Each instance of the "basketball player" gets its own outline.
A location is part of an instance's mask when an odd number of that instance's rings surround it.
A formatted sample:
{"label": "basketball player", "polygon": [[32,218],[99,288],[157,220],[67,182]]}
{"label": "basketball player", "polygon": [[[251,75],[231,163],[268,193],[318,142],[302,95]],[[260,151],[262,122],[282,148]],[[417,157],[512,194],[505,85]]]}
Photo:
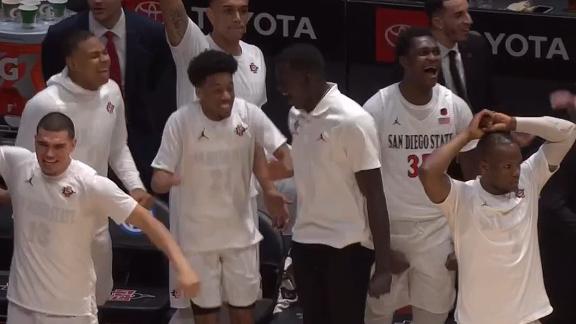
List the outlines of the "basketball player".
{"label": "basketball player", "polygon": [[252,312],[260,287],[258,243],[262,238],[256,227],[250,199],[250,177],[253,169],[261,185],[268,209],[281,227],[288,217],[283,198],[277,191],[268,176],[266,159],[262,153],[254,157],[256,142],[280,160],[287,158],[281,155],[286,148],[285,139],[259,107],[235,97],[233,76],[237,68],[237,62],[233,56],[220,51],[208,50],[197,56],[190,64],[188,72],[190,81],[194,86],[199,99],[176,111],[168,120],[160,149],[153,163],[155,169],[152,186],[156,192],[163,193],[170,191],[171,228],[184,250],[189,261],[198,271],[204,287],[199,295],[191,300],[195,324],[210,324],[218,322],[218,313],[223,301],[223,293],[227,298],[232,324],[253,324]]}
{"label": "basketball player", "polygon": [[131,197],[123,192],[109,179],[97,175],[96,171],[82,162],[72,159],[71,155],[76,145],[74,126],[70,118],[59,112],[53,112],[44,116],[38,124],[35,139],[36,155],[23,148],[8,146],[0,146],[0,173],[8,185],[12,199],[14,226],[14,252],[11,266],[8,290],[8,324],[97,324],[94,290],[95,275],[91,257],[91,245],[103,219],[111,218],[117,223],[127,222],[142,229],[156,246],[166,254],[178,272],[180,293],[190,296],[198,291],[198,280],[178,246],[165,227]]}
{"label": "basketball player", "polygon": [[[556,170],[576,138],[576,125],[568,121],[550,117],[522,118],[486,111],[477,114],[467,130],[459,134],[448,143],[432,153],[421,168],[420,177],[428,197],[442,209],[450,225],[459,266],[459,286],[456,321],[463,324],[508,324],[539,323],[539,319],[552,312],[543,282],[538,240],[538,202],[541,189]],[[445,173],[449,163],[470,141],[481,138],[477,145],[481,154],[480,169],[482,174],[477,179],[463,182],[452,179]],[[535,154],[523,162],[520,149],[509,133],[513,131],[528,133],[542,138],[546,141]]]}
{"label": "basketball player", "polygon": [[[132,196],[144,206],[149,207],[154,203],[151,195],[147,193],[127,144],[127,133],[123,98],[119,87],[109,76],[110,59],[105,47],[93,33],[82,30],[71,33],[63,42],[64,52],[67,67],[60,73],[50,78],[47,83],[47,87],[29,100],[23,112],[16,140],[16,145],[34,151],[34,138],[36,125],[43,116],[50,112],[58,111],[64,113],[72,119],[78,130],[77,134],[78,146],[72,154],[74,158],[86,163],[93,168],[102,176],[107,176],[109,165]],[[113,287],[112,268],[112,249],[107,219],[100,219],[102,222],[93,246],[93,256],[97,274],[96,297],[98,305],[104,304],[109,297]]]}
{"label": "basketball player", "polygon": [[[405,264],[398,269],[406,270],[394,275],[390,293],[379,298],[368,297],[365,320],[367,324],[391,324],[395,310],[408,305],[412,306],[413,324],[443,324],[452,308],[455,296],[454,272],[449,270],[446,265],[453,250],[448,225],[440,210],[429,201],[418,179],[418,170],[422,163],[433,150],[449,142],[452,137],[466,128],[472,117],[469,107],[463,100],[437,82],[440,71],[439,46],[428,29],[412,28],[403,32],[399,37],[396,49],[399,62],[404,70],[403,80],[379,91],[365,103],[364,107],[375,119],[380,141],[383,180],[390,219],[391,247],[395,252],[393,264]],[[472,143],[462,150],[468,151],[474,147]]]}

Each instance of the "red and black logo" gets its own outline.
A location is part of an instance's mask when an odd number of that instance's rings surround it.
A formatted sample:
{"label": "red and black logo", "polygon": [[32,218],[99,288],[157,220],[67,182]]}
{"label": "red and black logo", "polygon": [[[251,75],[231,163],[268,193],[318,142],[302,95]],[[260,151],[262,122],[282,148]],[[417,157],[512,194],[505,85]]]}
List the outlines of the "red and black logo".
{"label": "red and black logo", "polygon": [[76,193],[71,186],[66,186],[62,188],[62,194],[67,198],[68,198],[74,194]]}

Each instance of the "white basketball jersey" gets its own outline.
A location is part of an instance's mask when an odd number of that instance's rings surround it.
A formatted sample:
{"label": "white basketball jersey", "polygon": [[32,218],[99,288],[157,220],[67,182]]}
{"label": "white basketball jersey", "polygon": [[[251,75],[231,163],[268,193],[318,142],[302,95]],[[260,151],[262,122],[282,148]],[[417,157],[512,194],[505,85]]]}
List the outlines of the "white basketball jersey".
{"label": "white basketball jersey", "polygon": [[[380,104],[376,105],[369,104],[378,98],[373,98],[364,106],[373,116],[377,125],[381,148],[382,174],[390,220],[399,220],[428,221],[442,217],[442,213],[426,196],[423,187],[418,178],[419,168],[427,157],[433,150],[450,141],[457,132],[456,124],[459,117],[460,110],[454,102],[455,95],[448,89],[440,85],[435,86],[432,100],[425,107],[416,107],[404,100],[397,83],[379,91],[375,96],[379,96]],[[425,109],[429,111],[425,118],[421,120],[416,118],[408,109]]]}

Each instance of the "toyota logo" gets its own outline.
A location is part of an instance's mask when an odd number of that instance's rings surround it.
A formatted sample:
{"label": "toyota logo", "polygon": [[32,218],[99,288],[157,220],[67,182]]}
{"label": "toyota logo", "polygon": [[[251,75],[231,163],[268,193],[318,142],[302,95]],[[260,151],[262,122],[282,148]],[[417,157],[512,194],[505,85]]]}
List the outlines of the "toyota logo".
{"label": "toyota logo", "polygon": [[159,2],[155,1],[143,1],[138,4],[134,10],[135,12],[144,14],[148,16],[150,18],[154,20],[159,22],[162,21],[162,13],[159,4]]}
{"label": "toyota logo", "polygon": [[395,25],[393,25],[388,28],[385,32],[385,37],[386,41],[390,47],[395,48],[399,34],[406,29],[410,27],[409,25],[399,24]]}

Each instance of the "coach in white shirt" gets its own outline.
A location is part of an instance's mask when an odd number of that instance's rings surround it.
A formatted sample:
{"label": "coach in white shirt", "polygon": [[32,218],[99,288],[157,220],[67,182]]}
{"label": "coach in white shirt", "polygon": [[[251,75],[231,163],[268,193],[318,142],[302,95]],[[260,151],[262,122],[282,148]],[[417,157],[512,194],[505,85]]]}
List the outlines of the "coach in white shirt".
{"label": "coach in white shirt", "polygon": [[[153,199],[146,191],[127,144],[127,134],[125,118],[124,103],[119,87],[109,76],[110,59],[105,47],[94,34],[88,31],[80,30],[69,35],[64,41],[67,66],[64,71],[52,77],[47,83],[48,87],[29,100],[23,112],[15,144],[34,151],[34,136],[37,123],[47,113],[57,111],[67,114],[74,122],[78,129],[78,146],[72,156],[77,159],[91,166],[102,176],[107,176],[109,165],[130,193],[132,197],[145,206],[151,205]],[[111,239],[108,230],[108,221],[103,219],[94,245],[93,256],[97,274],[96,297],[99,305],[103,304],[108,298],[113,287]]]}
{"label": "coach in white shirt", "polygon": [[[576,139],[576,126],[571,122],[551,117],[521,118],[488,111],[483,111],[475,116],[467,131],[461,133],[446,145],[436,150],[428,157],[420,171],[420,177],[428,197],[444,211],[453,234],[456,255],[459,265],[459,286],[456,319],[460,324],[514,324],[537,323],[539,319],[552,312],[543,282],[538,240],[538,202],[541,189],[556,170]],[[445,173],[450,162],[469,141],[479,138],[478,147],[481,153],[480,169],[482,174],[475,180],[463,182],[452,179]],[[525,132],[547,140],[534,155],[523,162],[520,149],[509,134],[513,131]]]}
{"label": "coach in white shirt", "polygon": [[95,275],[91,257],[91,244],[101,225],[109,216],[117,223],[127,222],[140,228],[147,234],[153,243],[167,255],[179,274],[179,292],[187,296],[194,296],[198,289],[198,280],[178,246],[165,227],[128,195],[123,192],[109,179],[97,175],[96,171],[87,165],[70,157],[76,145],[74,126],[70,118],[59,112],[53,112],[44,116],[37,125],[35,140],[36,154],[19,147],[0,147],[0,173],[7,183],[12,199],[14,226],[14,253],[12,261],[7,295],[9,302],[7,324],[92,324],[97,322],[94,300],[94,287]]}
{"label": "coach in white shirt", "polygon": [[[199,100],[192,102],[173,113],[167,122],[160,149],[152,165],[155,169],[151,186],[156,192],[163,193],[170,191],[171,229],[183,248],[190,262],[198,271],[203,284],[203,291],[191,301],[196,323],[218,323],[218,309],[226,296],[230,311],[230,316],[234,324],[253,324],[252,309],[258,294],[260,283],[258,252],[258,243],[262,238],[254,222],[250,193],[250,178],[253,170],[261,185],[267,205],[278,226],[282,226],[288,217],[283,197],[278,193],[268,175],[268,165],[263,154],[254,155],[256,143],[263,147],[286,165],[291,166],[290,154],[284,137],[259,107],[235,97],[233,75],[237,68],[237,62],[231,55],[215,50],[207,50],[193,59],[188,70],[190,80],[195,86]],[[182,308],[188,307],[177,299],[172,305]]]}
{"label": "coach in white shirt", "polygon": [[[293,105],[290,113],[289,124],[293,137],[294,172],[298,197],[298,213],[293,230],[293,244],[292,253],[297,287],[304,313],[304,324],[330,323],[337,324],[362,323],[366,293],[370,284],[371,294],[377,295],[388,292],[391,279],[389,271],[389,240],[388,221],[380,171],[378,140],[373,119],[357,103],[340,93],[336,84],[326,82],[324,71],[324,60],[319,50],[312,46],[299,44],[285,49],[278,58],[276,72],[280,89]],[[376,271],[370,282],[370,269],[374,259],[371,236],[374,241],[376,261]]]}

